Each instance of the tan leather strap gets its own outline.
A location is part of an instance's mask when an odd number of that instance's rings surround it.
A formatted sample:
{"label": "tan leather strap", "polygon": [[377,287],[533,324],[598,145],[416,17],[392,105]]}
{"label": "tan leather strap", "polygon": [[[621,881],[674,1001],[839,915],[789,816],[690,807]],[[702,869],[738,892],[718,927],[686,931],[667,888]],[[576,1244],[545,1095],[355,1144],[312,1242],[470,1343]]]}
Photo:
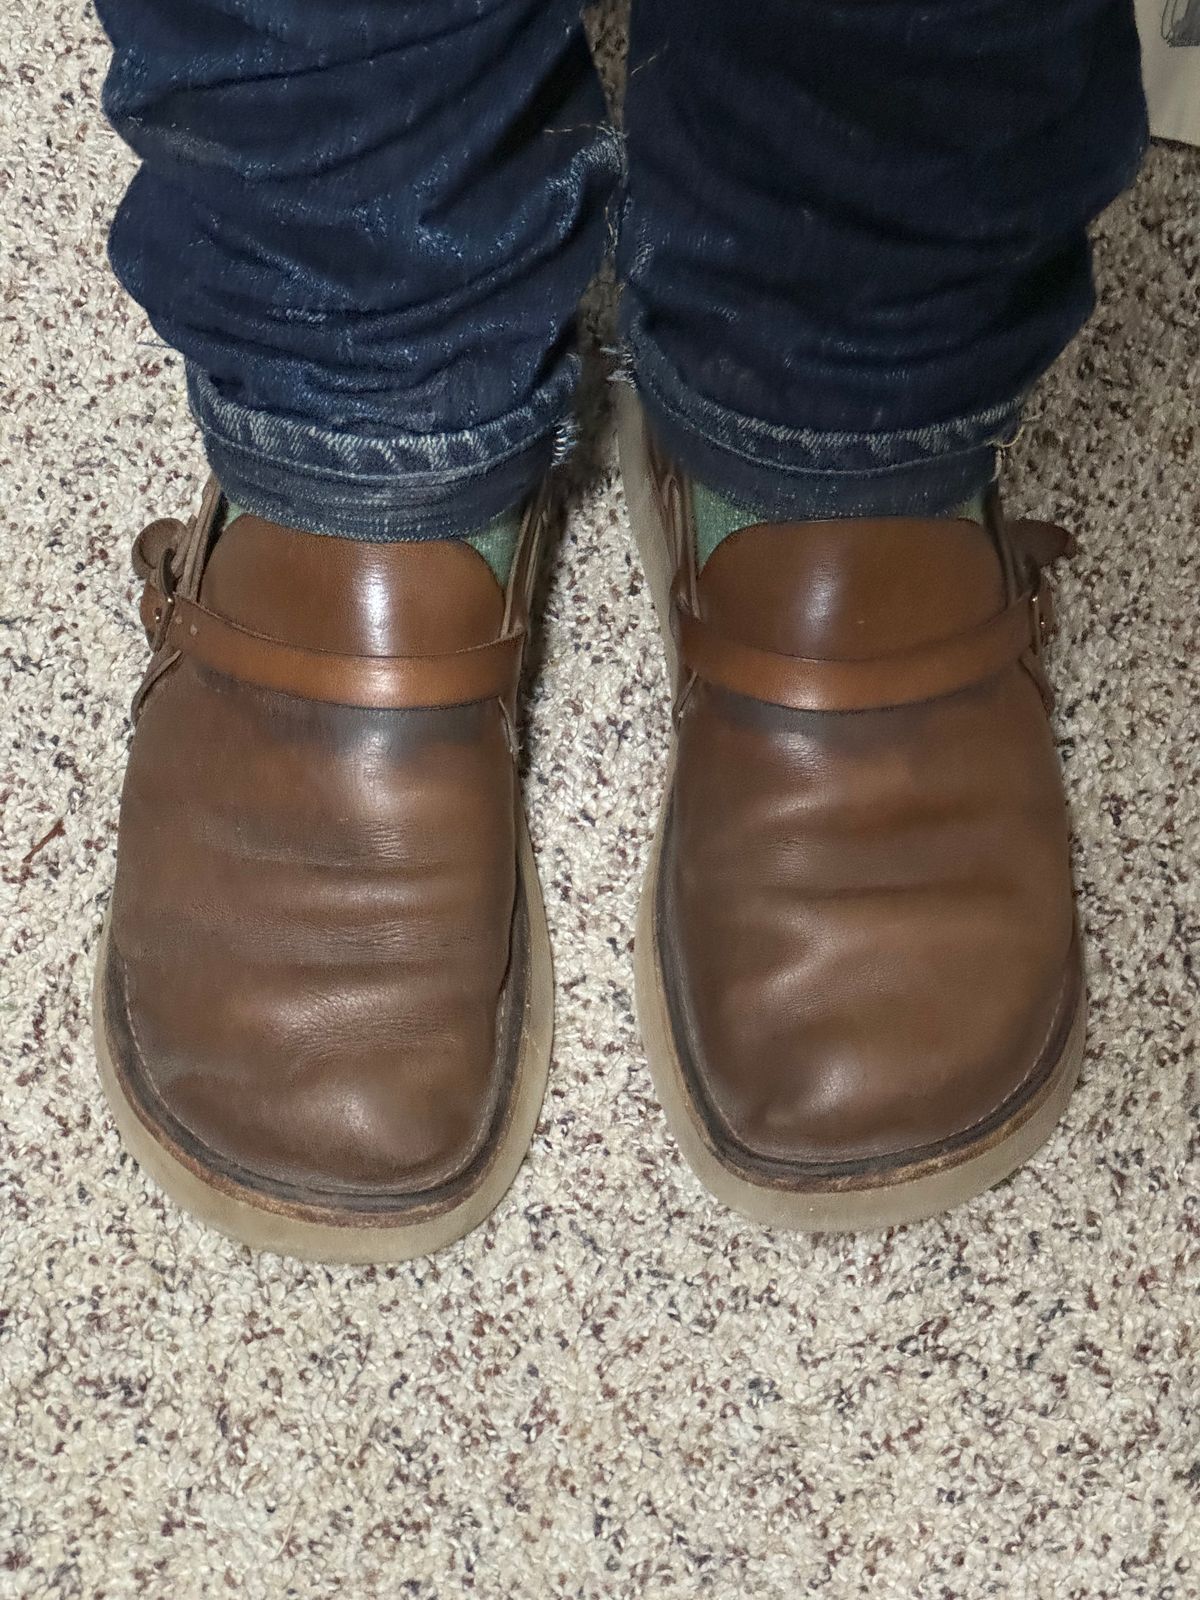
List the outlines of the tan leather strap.
{"label": "tan leather strap", "polygon": [[1024,518],[1006,521],[1005,526],[1010,542],[1034,568],[1046,567],[1063,558],[1074,554],[1076,545],[1075,537],[1060,525],[1044,520]]}
{"label": "tan leather strap", "polygon": [[983,682],[1009,665],[1023,660],[1041,688],[1040,658],[1043,631],[1039,593],[1026,593],[991,620],[975,628],[933,643],[869,660],[838,660],[797,657],[767,650],[721,634],[690,611],[678,590],[674,596],[673,625],[683,667],[698,677],[721,688],[757,700],[808,712],[847,712],[889,708],[944,696]]}
{"label": "tan leather strap", "polygon": [[370,656],[344,655],[292,646],[248,630],[178,594],[165,598],[154,595],[158,625],[155,632],[156,660],[172,661],[183,653],[213,670],[262,689],[324,702],[378,709],[445,707],[513,694],[519,678],[524,634],[520,629],[481,646],[440,655],[418,656]]}

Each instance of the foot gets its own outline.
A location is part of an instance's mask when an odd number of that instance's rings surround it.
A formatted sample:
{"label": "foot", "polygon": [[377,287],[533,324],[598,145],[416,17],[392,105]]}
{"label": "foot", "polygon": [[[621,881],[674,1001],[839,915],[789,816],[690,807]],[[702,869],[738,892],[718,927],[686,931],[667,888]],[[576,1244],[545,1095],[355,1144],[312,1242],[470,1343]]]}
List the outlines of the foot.
{"label": "foot", "polygon": [[711,1189],[749,1217],[783,1226],[830,1229],[893,1224],[944,1209],[1004,1178],[1048,1136],[1070,1093],[1082,1054],[1084,997],[1069,864],[1067,817],[1041,657],[1047,604],[1038,569],[1065,537],[1043,524],[1006,524],[993,505],[984,521],[899,519],[749,526],[725,538],[698,572],[687,480],[657,453],[633,407],[622,420],[622,456],[629,498],[674,658],[676,746],[638,934],[639,1012],[652,1069],[683,1150]]}
{"label": "foot", "polygon": [[533,1132],[549,1059],[551,994],[548,939],[518,794],[513,728],[529,597],[544,509],[540,501],[528,514],[506,593],[482,557],[462,542],[367,543],[302,533],[244,515],[219,528],[220,495],[211,487],[195,522],[153,524],[134,552],[147,583],[141,610],[154,653],[135,705],[135,732],[122,802],[116,884],[97,977],[97,1039],[104,1083],[132,1151],[177,1201],[211,1224],[252,1245],[323,1260],[389,1260],[427,1253],[482,1221],[510,1184]]}

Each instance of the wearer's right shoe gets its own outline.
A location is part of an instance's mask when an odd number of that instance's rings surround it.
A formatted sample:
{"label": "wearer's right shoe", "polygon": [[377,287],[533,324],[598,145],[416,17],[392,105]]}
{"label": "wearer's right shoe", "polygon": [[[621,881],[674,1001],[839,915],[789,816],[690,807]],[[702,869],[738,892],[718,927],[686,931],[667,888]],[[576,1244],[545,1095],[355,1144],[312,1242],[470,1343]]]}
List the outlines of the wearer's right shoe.
{"label": "wearer's right shoe", "polygon": [[1049,692],[1041,654],[1049,599],[1039,568],[1066,544],[1060,529],[1004,520],[993,500],[985,521],[911,518],[750,525],[728,535],[699,567],[689,480],[653,441],[631,396],[621,418],[622,467],[634,525],[666,634],[674,685],[675,737],[637,935],[638,1012],[650,1065],[675,1135],[699,1175],[720,1198],[757,1221],[804,1229],[847,1229],[905,1222],[954,1205],[1005,1177],[1046,1139],[1067,1102],[1083,1055],[1084,987],[1072,897],[1065,798],[1047,711]]}
{"label": "wearer's right shoe", "polygon": [[219,492],[211,485],[196,521],[154,523],[136,545],[152,659],[135,703],[135,732],[122,802],[116,885],[97,970],[95,1028],[103,1081],[122,1133],[137,1159],[183,1207],[241,1241],[287,1254],[333,1261],[387,1261],[427,1253],[456,1239],[487,1216],[511,1183],[533,1134],[550,1057],[552,988],[547,931],[518,789],[515,728],[517,692],[545,498],[530,507],[506,592],[476,551],[460,541],[369,543],[297,532],[244,514],[221,527]]}

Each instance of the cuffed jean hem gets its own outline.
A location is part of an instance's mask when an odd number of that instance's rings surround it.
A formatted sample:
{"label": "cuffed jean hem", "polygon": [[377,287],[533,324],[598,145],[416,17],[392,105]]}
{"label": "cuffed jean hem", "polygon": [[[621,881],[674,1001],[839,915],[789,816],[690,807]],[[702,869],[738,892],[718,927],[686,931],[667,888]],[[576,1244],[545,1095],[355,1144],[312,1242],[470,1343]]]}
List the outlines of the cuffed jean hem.
{"label": "cuffed jean hem", "polygon": [[312,532],[376,542],[449,538],[471,534],[520,503],[568,447],[570,406],[578,375],[578,357],[567,357],[530,402],[478,427],[437,434],[373,434],[344,432],[246,406],[222,396],[208,376],[190,362],[187,369],[189,404],[202,433],[208,461],[229,501],[263,518]]}
{"label": "cuffed jean hem", "polygon": [[966,503],[996,478],[999,449],[1012,441],[1019,427],[1025,396],[961,418],[916,429],[866,433],[836,433],[784,427],[744,416],[691,390],[654,341],[631,330],[629,345],[634,379],[649,420],[666,450],[698,481],[766,518],[788,520],[939,514]]}

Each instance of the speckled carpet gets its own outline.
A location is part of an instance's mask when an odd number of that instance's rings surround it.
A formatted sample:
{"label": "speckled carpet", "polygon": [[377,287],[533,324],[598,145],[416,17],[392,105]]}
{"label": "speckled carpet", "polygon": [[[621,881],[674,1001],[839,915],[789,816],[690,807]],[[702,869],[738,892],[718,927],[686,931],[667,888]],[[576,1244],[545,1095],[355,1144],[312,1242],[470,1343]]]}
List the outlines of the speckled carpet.
{"label": "speckled carpet", "polygon": [[1200,1148],[1197,1137],[1200,765],[1200,152],[1156,148],[1136,190],[1099,229],[1100,314],[1045,385],[1010,471],[1013,504],[1069,521],[1082,545],[1060,588],[1062,627],[1054,657],[1094,996],[1091,1042],[1081,1089],[1051,1146],[1013,1181],[950,1217],[883,1236],[838,1239],[775,1237],[724,1214],[682,1167],[655,1104],[631,1015],[631,934],[668,727],[659,649],[605,441],[585,457],[548,594],[544,668],[532,703],[530,803],[556,945],[559,1021],[551,1088],[534,1148],[511,1196],[487,1227],[436,1260],[389,1270],[319,1269],[248,1254],[170,1210],[120,1148],[97,1087],[88,1028],[89,969],[110,881],[128,702],[144,655],[127,563],[130,538],[150,515],[192,505],[202,470],[178,370],[104,269],[103,232],[130,165],[96,111],[104,44],[83,4],[9,0],[0,48],[0,246],[3,913],[0,917],[0,1596],[433,1598],[787,1600],[809,1595],[945,1600],[1185,1600],[1200,1593]]}

